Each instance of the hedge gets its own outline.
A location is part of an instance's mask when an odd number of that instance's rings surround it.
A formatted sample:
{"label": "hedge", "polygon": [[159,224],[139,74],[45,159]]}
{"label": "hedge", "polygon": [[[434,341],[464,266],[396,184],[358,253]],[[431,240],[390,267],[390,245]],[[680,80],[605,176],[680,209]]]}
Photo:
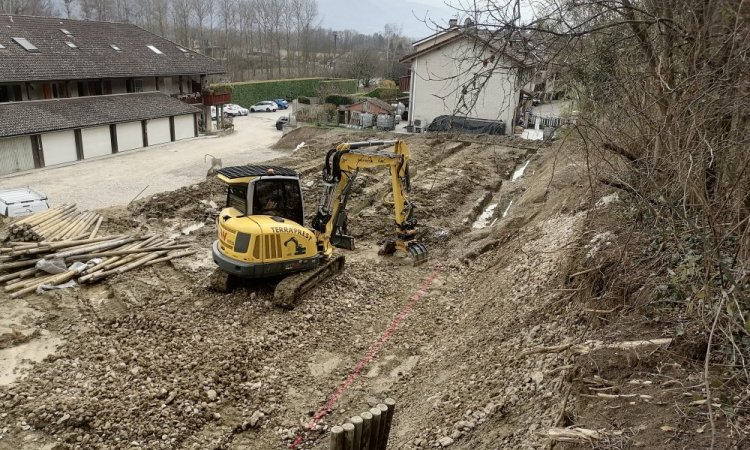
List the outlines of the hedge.
{"label": "hedge", "polygon": [[402,94],[398,88],[387,88],[381,87],[373,90],[363,95],[368,97],[377,98],[383,100],[390,101],[394,100]]}
{"label": "hedge", "polygon": [[332,94],[334,95],[328,95],[324,100],[325,103],[329,103],[337,106],[346,105],[350,104],[355,103],[355,99],[352,97],[344,95]]}
{"label": "hedge", "polygon": [[271,100],[278,98],[292,99],[300,96],[315,97],[321,92],[346,94],[356,92],[357,80],[343,79],[308,78],[297,79],[227,83],[215,84],[210,87],[216,91],[223,92],[228,91],[232,93],[232,102],[247,108],[260,101]]}

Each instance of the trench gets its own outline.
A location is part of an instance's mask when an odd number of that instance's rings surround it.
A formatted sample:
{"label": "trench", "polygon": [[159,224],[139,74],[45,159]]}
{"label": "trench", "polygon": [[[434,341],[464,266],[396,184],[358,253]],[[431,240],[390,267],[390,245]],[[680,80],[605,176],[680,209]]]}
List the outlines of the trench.
{"label": "trench", "polygon": [[[471,228],[477,230],[494,226],[498,219],[505,218],[509,213],[515,199],[504,199],[499,190],[492,195],[481,213],[473,221]],[[523,177],[527,168],[531,161],[530,157],[523,163],[516,166],[509,181],[512,183],[515,182]],[[502,210],[502,214],[498,218],[498,211]],[[499,208],[501,204],[505,207]]]}

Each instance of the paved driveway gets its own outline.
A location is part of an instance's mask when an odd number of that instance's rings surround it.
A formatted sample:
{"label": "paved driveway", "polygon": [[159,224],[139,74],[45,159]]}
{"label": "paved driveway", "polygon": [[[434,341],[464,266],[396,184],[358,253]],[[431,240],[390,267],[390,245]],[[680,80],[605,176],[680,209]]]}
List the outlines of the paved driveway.
{"label": "paved driveway", "polygon": [[63,166],[52,167],[10,175],[0,178],[0,189],[29,186],[48,195],[51,204],[76,203],[80,209],[93,209],[127,204],[145,188],[141,196],[172,190],[204,180],[210,165],[210,158],[204,156],[210,154],[222,160],[224,166],[263,162],[283,155],[285,153],[269,148],[281,137],[281,132],[275,129],[275,122],[278,116],[285,115],[285,110],[274,113],[255,113],[248,116],[235,118],[235,131],[232,135],[221,137],[201,137],[74,163]]}

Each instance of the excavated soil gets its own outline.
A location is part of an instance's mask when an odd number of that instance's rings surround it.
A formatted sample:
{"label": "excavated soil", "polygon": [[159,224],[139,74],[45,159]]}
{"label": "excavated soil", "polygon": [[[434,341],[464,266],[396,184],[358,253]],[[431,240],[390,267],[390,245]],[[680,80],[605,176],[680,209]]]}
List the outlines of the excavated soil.
{"label": "excavated soil", "polygon": [[[564,350],[531,351],[605,337],[609,331],[593,323],[580,304],[572,300],[569,276],[582,254],[596,254],[607,242],[589,233],[590,218],[605,206],[594,205],[601,193],[587,188],[584,158],[574,150],[498,137],[403,135],[412,150],[413,192],[422,241],[429,245],[431,259],[416,268],[402,257],[378,257],[378,247],[393,229],[385,172],[362,172],[350,204],[349,232],[357,239],[357,249],[346,253],[346,269],[309,293],[291,312],[271,306],[274,282],[246,283],[228,295],[207,288],[214,266],[208,248],[216,233],[214,219],[225,193],[214,179],[137,201],[125,209],[104,209],[106,232],[178,233],[199,252],[191,257],[120,275],[99,284],[14,300],[0,296],[0,310],[10,312],[0,334],[0,364],[9,365],[5,352],[47,338],[56,344],[34,362],[10,368],[16,379],[0,386],[0,449],[109,448],[282,449],[303,435],[299,449],[328,449],[326,429],[391,397],[398,401],[389,448],[523,449],[552,447],[544,434],[550,427],[572,425],[601,430],[606,439],[557,445],[553,448],[688,448],[706,436],[687,426],[682,430],[675,408],[661,401],[603,400],[591,397],[587,380],[600,380],[601,387],[625,386],[612,392],[631,393],[653,389],[664,365],[654,363],[657,353],[639,357],[595,351],[584,357]],[[277,147],[290,153],[271,163],[291,167],[301,173],[307,218],[313,216],[321,186],[319,176],[325,151],[343,140],[388,139],[390,134],[302,128],[283,137]],[[304,427],[366,355],[370,356],[329,413],[312,431]],[[668,376],[689,383],[696,370],[673,367]],[[682,406],[693,400],[676,395],[668,398]],[[526,167],[523,175],[512,181],[517,168]],[[642,338],[631,334],[616,340]]]}

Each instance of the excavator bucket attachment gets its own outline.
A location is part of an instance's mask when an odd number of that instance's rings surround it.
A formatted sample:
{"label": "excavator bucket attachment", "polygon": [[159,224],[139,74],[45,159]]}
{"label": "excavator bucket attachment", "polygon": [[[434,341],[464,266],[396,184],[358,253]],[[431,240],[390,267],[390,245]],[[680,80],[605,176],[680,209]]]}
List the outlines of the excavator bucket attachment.
{"label": "excavator bucket attachment", "polygon": [[342,271],[344,267],[345,260],[344,256],[339,255],[333,257],[316,268],[311,270],[295,274],[288,276],[279,282],[274,293],[274,305],[286,309],[293,309],[304,294],[323,282],[328,278]]}
{"label": "excavator bucket attachment", "polygon": [[409,243],[407,250],[409,257],[413,259],[414,265],[419,265],[427,261],[429,254],[427,247],[423,244],[419,243]]}

